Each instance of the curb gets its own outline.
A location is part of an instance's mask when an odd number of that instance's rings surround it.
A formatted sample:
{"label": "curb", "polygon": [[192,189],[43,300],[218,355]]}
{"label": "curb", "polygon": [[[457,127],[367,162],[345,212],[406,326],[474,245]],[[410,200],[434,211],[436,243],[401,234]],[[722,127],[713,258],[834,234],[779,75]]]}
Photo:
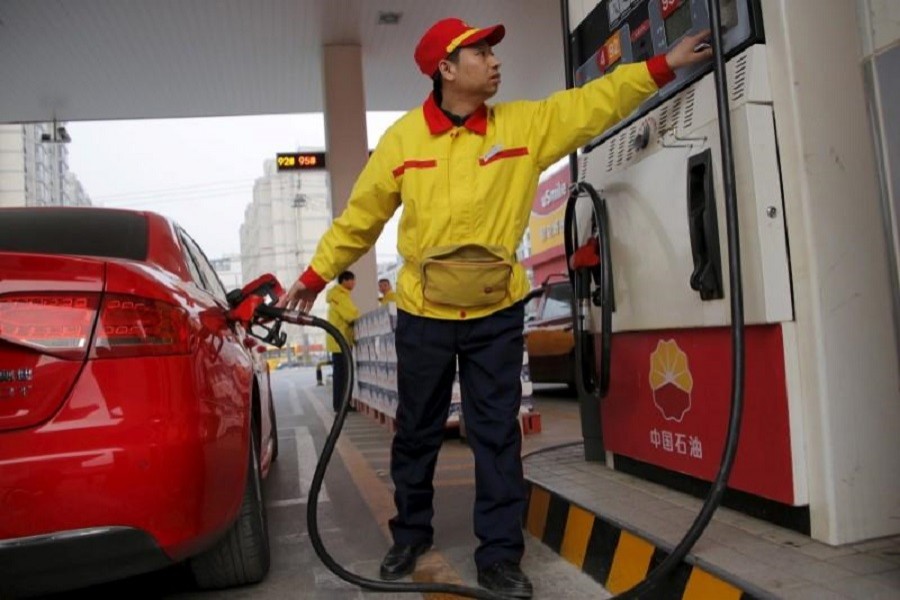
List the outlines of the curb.
{"label": "curb", "polygon": [[[670,550],[619,524],[595,514],[526,478],[529,489],[526,522],[526,530],[563,558],[580,569],[614,594],[626,591],[645,578],[648,572],[664,560]],[[773,596],[708,564],[699,565],[696,557],[689,555],[669,577],[667,582],[657,587],[649,596],[662,599],[707,600],[762,600]]]}

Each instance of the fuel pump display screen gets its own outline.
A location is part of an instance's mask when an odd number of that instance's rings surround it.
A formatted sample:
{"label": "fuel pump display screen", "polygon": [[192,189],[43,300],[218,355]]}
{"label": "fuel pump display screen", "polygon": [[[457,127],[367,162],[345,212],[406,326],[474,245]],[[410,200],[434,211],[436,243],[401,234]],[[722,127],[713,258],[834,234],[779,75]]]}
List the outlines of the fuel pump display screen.
{"label": "fuel pump display screen", "polygon": [[[572,75],[575,85],[580,86],[609,73],[616,65],[644,61],[667,52],[689,32],[709,29],[709,10],[707,0],[594,0],[586,3],[595,5],[573,31],[570,38]],[[723,25],[722,50],[728,61],[751,46],[765,42],[763,27],[761,0],[719,0]],[[704,62],[679,70],[674,80],[663,87],[657,95],[645,101],[640,108],[616,125],[603,133],[585,147],[586,152],[702,77],[712,71],[712,64]]]}
{"label": "fuel pump display screen", "polygon": [[[691,0],[682,0],[681,4],[675,8],[670,13],[666,14],[666,9],[667,1],[663,0],[663,9],[665,17],[666,43],[670,46],[690,29],[692,24],[691,11]],[[678,0],[669,0],[668,5],[674,4]]]}

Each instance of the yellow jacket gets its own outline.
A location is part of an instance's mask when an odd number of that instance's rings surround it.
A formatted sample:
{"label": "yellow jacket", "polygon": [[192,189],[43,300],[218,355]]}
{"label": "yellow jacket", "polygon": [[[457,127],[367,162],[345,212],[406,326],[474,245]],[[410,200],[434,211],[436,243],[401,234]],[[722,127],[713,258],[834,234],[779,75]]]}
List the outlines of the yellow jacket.
{"label": "yellow jacket", "polygon": [[[359,311],[352,299],[349,290],[342,285],[336,284],[325,294],[328,307],[327,320],[338,329],[350,345],[354,345],[354,336],[352,324],[360,316]],[[326,342],[326,349],[331,353],[342,352],[337,342],[328,334]]]}
{"label": "yellow jacket", "polygon": [[390,290],[384,294],[379,300],[379,304],[383,306],[391,302],[397,303],[397,295],[394,290]]}
{"label": "yellow jacket", "polygon": [[530,289],[523,266],[515,263],[506,298],[495,305],[466,309],[431,303],[424,298],[419,274],[423,253],[435,247],[467,243],[500,246],[513,258],[527,226],[540,172],[623,119],[674,76],[661,55],[645,63],[623,64],[614,71],[579,88],[558,92],[541,101],[518,101],[482,107],[460,127],[455,127],[430,96],[422,106],[405,114],[386,131],[355,184],[346,209],[322,238],[302,282],[309,288],[319,289],[362,256],[373,245],[393,213],[403,205],[398,234],[398,250],[404,262],[398,277],[397,308],[416,315],[442,319],[469,319],[485,316],[508,307],[523,298]]}

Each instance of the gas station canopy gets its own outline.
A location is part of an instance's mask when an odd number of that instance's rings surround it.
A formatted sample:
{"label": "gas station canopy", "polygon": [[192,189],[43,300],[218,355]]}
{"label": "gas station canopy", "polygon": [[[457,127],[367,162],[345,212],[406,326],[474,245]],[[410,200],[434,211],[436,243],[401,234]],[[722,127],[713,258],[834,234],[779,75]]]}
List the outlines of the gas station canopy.
{"label": "gas station canopy", "polygon": [[412,57],[416,41],[433,21],[455,15],[480,26],[503,22],[508,34],[497,50],[503,65],[504,82],[497,99],[538,98],[565,86],[559,4],[548,0],[261,0],[111,0],[0,0],[0,122],[65,121],[303,113],[323,111],[322,45],[355,44],[362,48],[367,110],[406,110],[420,103],[430,89],[429,83],[417,70]]}

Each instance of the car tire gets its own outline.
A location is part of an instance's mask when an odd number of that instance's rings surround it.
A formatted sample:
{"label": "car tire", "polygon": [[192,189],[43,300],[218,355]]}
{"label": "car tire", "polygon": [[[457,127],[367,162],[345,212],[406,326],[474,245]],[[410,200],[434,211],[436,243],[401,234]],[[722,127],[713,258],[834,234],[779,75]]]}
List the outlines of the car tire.
{"label": "car tire", "polygon": [[268,572],[270,565],[270,553],[266,511],[262,491],[262,484],[256,445],[255,434],[251,434],[250,448],[248,452],[248,471],[242,504],[236,519],[223,538],[207,551],[191,559],[190,566],[197,584],[202,589],[218,589],[256,583],[262,580]]}
{"label": "car tire", "polygon": [[276,414],[274,404],[270,402],[270,417],[272,444],[272,456],[271,461],[274,462],[277,460],[279,453],[279,444]]}

